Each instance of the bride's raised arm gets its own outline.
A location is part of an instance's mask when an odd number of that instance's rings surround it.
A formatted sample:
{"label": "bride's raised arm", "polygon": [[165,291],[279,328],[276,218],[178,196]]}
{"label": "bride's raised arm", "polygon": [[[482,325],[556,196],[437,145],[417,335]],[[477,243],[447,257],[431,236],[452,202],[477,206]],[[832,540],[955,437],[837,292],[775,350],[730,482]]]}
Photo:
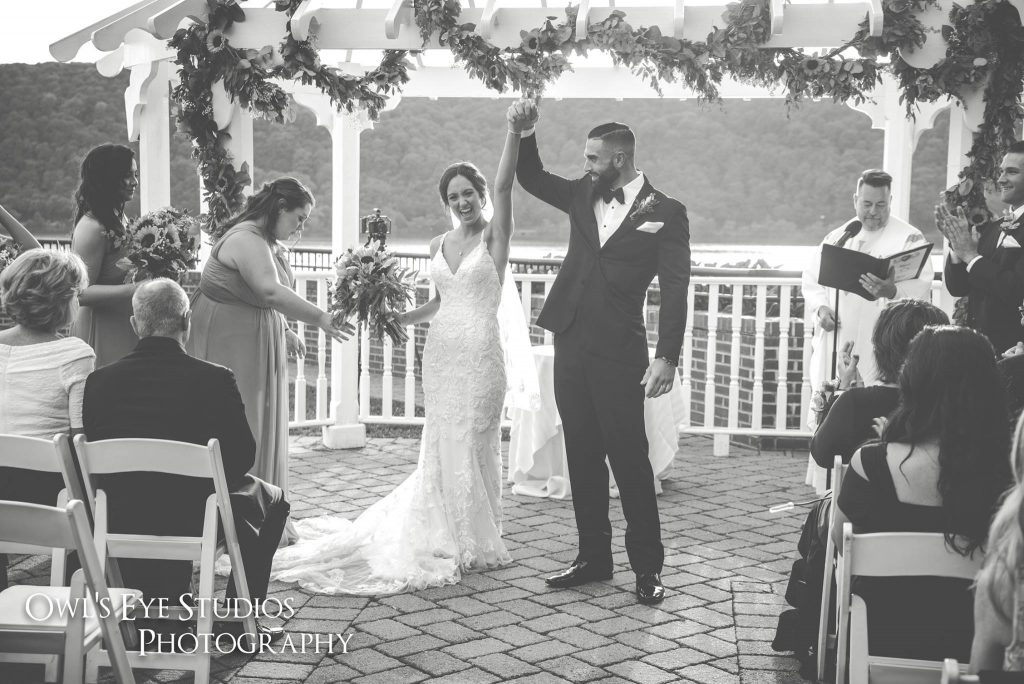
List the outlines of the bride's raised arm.
{"label": "bride's raised arm", "polygon": [[507,112],[508,128],[494,184],[493,204],[494,213],[488,229],[487,239],[489,251],[499,273],[504,274],[509,257],[510,243],[514,227],[512,191],[514,186],[516,165],[518,161],[520,133],[528,124],[517,102],[512,104]]}

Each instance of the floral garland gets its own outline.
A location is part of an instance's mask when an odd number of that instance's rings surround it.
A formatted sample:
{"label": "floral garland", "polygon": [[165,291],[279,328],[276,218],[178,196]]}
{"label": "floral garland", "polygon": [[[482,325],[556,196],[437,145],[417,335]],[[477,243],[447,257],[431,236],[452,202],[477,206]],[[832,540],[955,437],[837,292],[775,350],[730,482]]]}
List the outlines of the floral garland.
{"label": "floral garland", "polygon": [[[203,230],[215,238],[221,234],[225,221],[243,206],[245,188],[252,183],[247,163],[236,169],[225,147],[229,134],[218,127],[213,116],[212,86],[221,80],[227,93],[255,116],[280,123],[294,119],[291,97],[272,80],[276,78],[298,79],[304,84],[314,84],[329,97],[336,107],[351,111],[360,106],[375,118],[386,102],[388,94],[398,91],[408,80],[406,51],[386,51],[380,66],[359,78],[320,64],[315,34],[305,41],[297,41],[291,33],[290,21],[280,48],[280,57],[269,45],[261,50],[237,49],[230,45],[226,33],[234,23],[244,21],[245,15],[236,0],[207,0],[209,11],[207,21],[178,30],[168,43],[176,52],[179,83],[171,92],[176,104],[176,127],[193,142],[192,156],[197,162],[209,211],[201,217]],[[291,17],[300,2],[296,0],[278,1],[274,7]]]}
{"label": "floral garland", "polygon": [[[895,74],[910,117],[917,103],[934,101],[948,94],[963,100],[979,87],[985,87],[985,118],[968,154],[971,162],[961,173],[961,183],[946,192],[946,201],[967,207],[976,222],[988,217],[983,191],[1020,122],[1021,85],[1024,80],[1024,30],[1015,9],[1004,0],[978,0],[964,7],[954,5],[942,35],[949,45],[946,57],[931,69],[917,69],[904,62],[899,52],[922,46],[929,34],[915,15],[937,4],[937,0],[883,0],[883,34],[870,37],[866,18],[848,43],[824,54],[806,54],[794,48],[761,48],[770,39],[770,0],[741,0],[728,6],[723,16],[724,28],[716,27],[703,42],[662,35],[657,26],[632,28],[622,10],[613,10],[605,19],[589,24],[585,37],[576,34],[577,7],[567,6],[563,20],[550,16],[540,28],[521,32],[521,45],[501,50],[479,35],[474,24],[460,22],[460,0],[413,0],[414,19],[425,46],[435,35],[469,74],[494,90],[537,95],[571,68],[569,57],[600,49],[659,91],[661,82],[681,82],[707,100],[719,100],[719,86],[725,76],[759,87],[785,87],[787,103],[795,104],[808,97],[863,102],[878,82],[883,68]],[[209,0],[208,22],[177,31],[170,44],[178,51],[181,83],[173,92],[178,105],[178,127],[192,139],[210,209],[204,228],[214,236],[225,219],[241,206],[244,187],[251,182],[245,165],[236,171],[223,149],[226,133],[217,129],[212,117],[211,85],[222,78],[227,92],[255,115],[281,122],[291,117],[288,94],[269,81],[273,77],[294,78],[317,85],[339,109],[363,108],[376,117],[390,93],[398,92],[408,79],[405,51],[386,51],[380,66],[359,79],[320,64],[315,35],[300,43],[288,31],[281,45],[279,63],[273,50],[239,50],[229,46],[225,31],[245,16],[235,0]],[[301,0],[277,0],[275,8],[291,17]]]}

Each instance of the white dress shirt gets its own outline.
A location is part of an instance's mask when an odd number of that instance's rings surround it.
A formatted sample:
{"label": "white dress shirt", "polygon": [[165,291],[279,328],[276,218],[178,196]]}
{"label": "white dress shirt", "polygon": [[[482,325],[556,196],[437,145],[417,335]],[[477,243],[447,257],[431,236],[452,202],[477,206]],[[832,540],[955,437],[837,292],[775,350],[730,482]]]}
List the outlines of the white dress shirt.
{"label": "white dress shirt", "polygon": [[602,247],[624,220],[642,188],[645,182],[644,175],[641,173],[632,181],[622,187],[624,198],[623,204],[614,198],[607,204],[600,195],[594,198],[594,212],[599,231],[600,243]]}

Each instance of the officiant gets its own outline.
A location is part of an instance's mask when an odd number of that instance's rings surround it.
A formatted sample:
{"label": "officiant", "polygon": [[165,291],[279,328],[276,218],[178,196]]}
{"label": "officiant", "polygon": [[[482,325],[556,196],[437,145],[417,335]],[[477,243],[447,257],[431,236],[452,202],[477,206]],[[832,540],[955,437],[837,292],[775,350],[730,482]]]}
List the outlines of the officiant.
{"label": "officiant", "polygon": [[[819,285],[820,249],[815,251],[803,273],[802,292],[805,302],[805,317],[814,327],[810,373],[812,391],[818,390],[823,382],[830,378],[834,335],[837,324],[839,350],[852,341],[852,356],[857,357],[857,368],[863,385],[877,384],[877,370],[871,343],[872,330],[880,313],[891,300],[902,298],[928,300],[934,274],[930,261],[926,260],[917,278],[896,282],[892,273],[886,279],[867,272],[859,278],[861,287],[876,299],[872,301],[851,292],[840,292],[836,311],[836,290]],[[871,169],[863,172],[857,180],[853,201],[856,217],[845,222],[826,236],[822,243],[836,245],[880,258],[885,258],[923,244],[926,239],[919,230],[902,220],[890,215],[892,177],[883,170]]]}

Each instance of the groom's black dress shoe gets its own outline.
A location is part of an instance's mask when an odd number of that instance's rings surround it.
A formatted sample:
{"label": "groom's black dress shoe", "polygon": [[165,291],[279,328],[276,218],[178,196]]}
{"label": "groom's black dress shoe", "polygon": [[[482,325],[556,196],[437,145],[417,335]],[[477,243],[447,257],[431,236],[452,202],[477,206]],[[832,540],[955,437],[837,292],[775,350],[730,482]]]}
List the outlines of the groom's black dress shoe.
{"label": "groom's black dress shoe", "polygon": [[659,603],[664,599],[665,592],[658,572],[645,572],[637,574],[636,583],[636,594],[639,603],[647,605]]}
{"label": "groom's black dress shoe", "polygon": [[577,560],[566,570],[545,579],[547,585],[554,588],[568,588],[592,582],[611,579],[613,572],[611,563],[599,564],[583,560]]}

